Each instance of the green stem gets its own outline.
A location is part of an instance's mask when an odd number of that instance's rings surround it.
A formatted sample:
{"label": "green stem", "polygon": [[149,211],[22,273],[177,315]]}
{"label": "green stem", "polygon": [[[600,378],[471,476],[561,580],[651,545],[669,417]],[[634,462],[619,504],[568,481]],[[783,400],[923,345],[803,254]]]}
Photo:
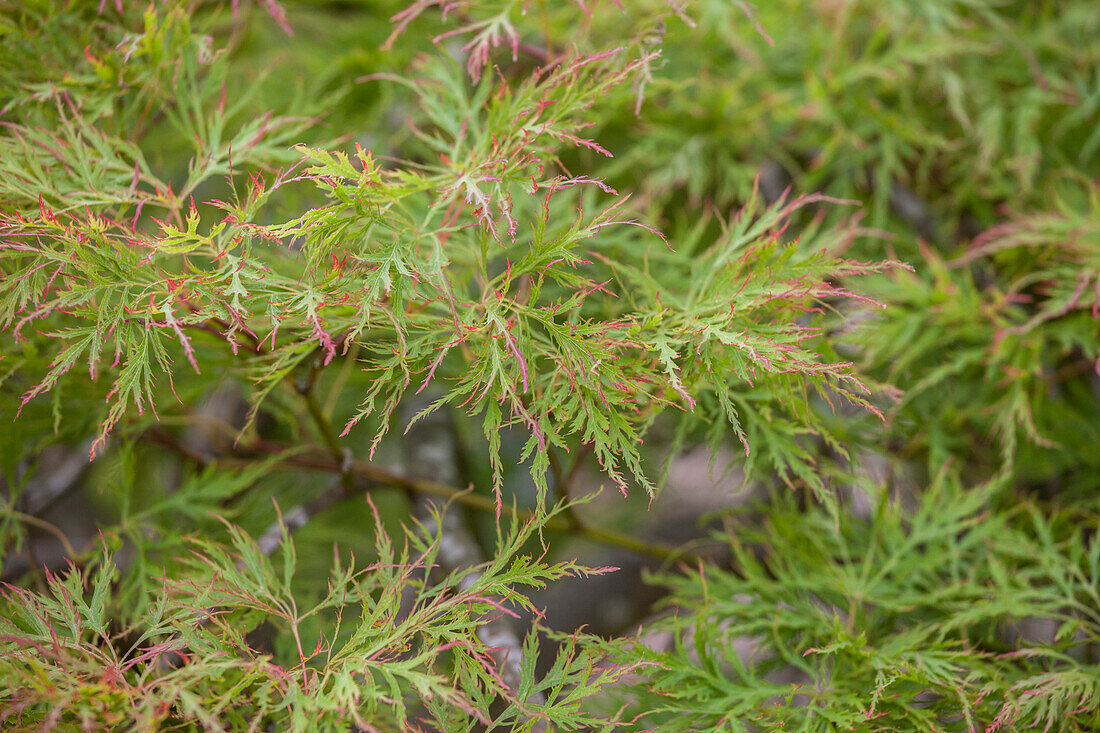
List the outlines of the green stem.
{"label": "green stem", "polygon": [[326,448],[336,463],[344,491],[350,494],[354,488],[354,473],[348,468],[351,464],[350,457],[340,445],[338,437],[325,416],[315,396],[312,388],[316,374],[311,372],[310,378],[305,386],[295,385],[296,391],[302,398],[312,421]]}
{"label": "green stem", "polygon": [[572,470],[568,475],[564,472],[556,455],[553,451],[549,449],[548,454],[549,462],[555,481],[555,487],[560,498],[566,502],[563,513],[569,522],[572,529],[578,529],[584,527],[584,522],[576,511],[574,505],[570,502],[570,490],[569,481],[572,474]]}

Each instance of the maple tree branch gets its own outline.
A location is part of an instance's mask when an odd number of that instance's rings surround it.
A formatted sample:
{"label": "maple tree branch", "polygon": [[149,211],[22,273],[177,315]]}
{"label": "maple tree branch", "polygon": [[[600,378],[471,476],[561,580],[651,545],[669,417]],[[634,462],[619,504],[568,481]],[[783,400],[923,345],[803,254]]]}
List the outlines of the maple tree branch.
{"label": "maple tree branch", "polygon": [[[419,495],[436,496],[479,511],[496,515],[496,505],[493,499],[473,493],[471,488],[464,489],[427,480],[416,479],[388,470],[368,461],[352,458],[347,464],[346,474],[368,482],[372,491],[395,487]],[[587,524],[576,526],[565,519],[551,518],[544,525],[546,529],[580,536],[597,543],[623,549],[666,562],[684,562],[694,565],[703,558],[700,554],[661,543],[644,541],[628,534]],[[268,442],[253,444],[225,458],[209,459],[186,450],[163,431],[156,430],[143,433],[143,439],[169,448],[194,461],[223,468],[239,468],[250,465],[258,455],[278,455],[293,450],[290,446]],[[345,453],[331,458],[323,456],[318,448],[283,457],[272,465],[273,470],[305,470],[344,475]],[[525,522],[535,518],[535,513],[521,508],[504,506],[503,511],[515,521]],[[348,497],[352,490],[345,490]]]}
{"label": "maple tree branch", "polygon": [[341,446],[338,438],[330,423],[326,418],[314,394],[313,389],[318,370],[316,364],[311,370],[307,380],[303,383],[294,384],[296,391],[302,398],[312,421],[323,442],[329,453],[339,465],[340,481],[344,492],[349,495],[354,491],[354,478],[350,471],[352,456],[351,450]]}

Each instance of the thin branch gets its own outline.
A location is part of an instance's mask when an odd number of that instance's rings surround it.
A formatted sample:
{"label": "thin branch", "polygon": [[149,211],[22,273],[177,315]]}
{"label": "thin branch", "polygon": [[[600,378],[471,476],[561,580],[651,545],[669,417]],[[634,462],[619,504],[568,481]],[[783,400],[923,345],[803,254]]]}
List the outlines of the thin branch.
{"label": "thin branch", "polygon": [[12,511],[8,514],[18,521],[25,524],[31,525],[48,532],[56,537],[61,544],[64,551],[67,557],[75,561],[79,554],[73,546],[66,535],[56,525],[32,515],[17,511]]}
{"label": "thin branch", "polygon": [[[472,492],[470,488],[463,489],[426,480],[413,479],[361,459],[352,458],[348,466],[348,474],[371,482],[373,490],[397,488],[419,495],[436,496],[482,512],[496,514],[495,500]],[[620,548],[669,563],[680,562],[695,564],[704,558],[697,553],[661,543],[641,541],[631,535],[586,524],[576,528],[566,519],[551,518],[543,525],[547,530],[577,535],[597,543]],[[176,442],[169,439],[160,431],[147,431],[143,438],[177,451],[201,464],[227,468],[238,468],[250,465],[257,455],[277,455],[291,450],[290,446],[268,442],[251,445],[241,449],[233,456],[211,459],[184,451]],[[308,451],[288,456],[272,464],[272,469],[285,471],[304,470],[343,474],[344,455],[341,450],[339,460],[328,459],[317,451]],[[505,506],[503,510],[515,521],[526,522],[534,518],[536,513],[523,509]]]}
{"label": "thin branch", "polygon": [[[421,494],[440,497],[482,512],[496,514],[497,508],[494,500],[471,491],[430,481],[414,479],[389,471],[374,464],[355,458],[351,464],[351,472],[357,476],[367,479],[377,484],[378,488],[397,487]],[[566,520],[552,518],[544,525],[548,530],[576,534],[602,544],[614,546],[668,562],[683,561],[694,564],[700,558],[694,553],[659,543],[647,543],[627,534],[586,525],[574,527]],[[299,468],[336,473],[340,470],[338,465],[324,459],[302,454],[274,464],[273,468],[288,470]],[[504,511],[509,513],[514,521],[527,522],[535,517],[535,513],[527,510],[505,506]]]}
{"label": "thin branch", "polygon": [[[560,498],[566,502],[571,502],[571,485],[584,454],[578,455],[568,473],[564,472],[555,452],[551,450],[548,454],[550,468],[554,478],[555,488]],[[584,526],[584,522],[571,503],[566,503],[563,514],[574,528],[580,528]]]}
{"label": "thin branch", "polygon": [[312,389],[318,370],[315,366],[310,372],[309,378],[305,385],[295,385],[298,393],[303,399],[312,420],[328,451],[339,466],[340,479],[345,492],[350,495],[354,489],[354,478],[349,470],[353,457],[350,450],[341,447],[337,435],[329,422],[325,417]]}

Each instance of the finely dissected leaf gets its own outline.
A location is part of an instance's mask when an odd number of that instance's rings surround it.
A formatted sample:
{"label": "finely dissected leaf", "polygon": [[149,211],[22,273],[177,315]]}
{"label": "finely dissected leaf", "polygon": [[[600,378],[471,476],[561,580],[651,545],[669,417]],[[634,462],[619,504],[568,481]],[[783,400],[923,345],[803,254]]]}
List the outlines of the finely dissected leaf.
{"label": "finely dissected leaf", "polygon": [[[165,578],[152,590],[140,628],[108,630],[115,565],[111,556],[100,556],[95,574],[74,570],[49,580],[48,594],[10,588],[2,594],[12,619],[1,622],[3,651],[0,671],[8,681],[5,703],[18,705],[39,721],[43,711],[61,705],[91,724],[107,725],[136,711],[152,725],[175,719],[209,727],[239,719],[275,725],[330,727],[351,718],[375,726],[408,726],[417,699],[449,729],[462,730],[472,720],[523,727],[529,719],[564,721],[572,728],[607,723],[601,716],[580,712],[579,703],[628,674],[635,665],[611,666],[606,661],[610,645],[581,633],[568,640],[556,666],[534,683],[534,653],[528,657],[521,689],[507,688],[476,629],[498,613],[531,606],[525,590],[565,576],[593,571],[571,561],[551,563],[518,553],[546,519],[509,526],[493,561],[455,573],[435,585],[425,583],[422,570],[433,565],[442,537],[413,535],[420,554],[410,557],[408,541],[399,552],[382,529],[376,526],[377,560],[362,569],[340,563],[333,568],[327,593],[312,606],[300,606],[291,588],[295,575],[295,545],[284,529],[280,568],[238,527],[228,525],[230,546],[197,540],[191,563],[196,572],[186,579]],[[295,641],[293,658],[275,659],[253,648],[249,633],[266,623],[288,631]],[[97,697],[87,697],[81,678],[97,679]],[[506,711],[490,713],[489,706],[498,695],[509,703]],[[537,704],[524,702],[537,691],[556,691]],[[332,625],[317,638],[308,637],[322,620]]]}
{"label": "finely dissected leaf", "polygon": [[[170,218],[150,229],[91,214],[65,222],[49,209],[7,220],[9,280],[16,284],[56,267],[50,282],[8,289],[0,313],[32,312],[13,326],[17,335],[29,318],[52,318],[90,325],[68,327],[71,340],[45,378],[25,393],[24,402],[49,390],[84,357],[95,379],[103,350],[115,350],[115,376],[95,453],[130,409],[157,411],[165,380],[172,387],[177,353],[200,373],[198,338],[221,338],[255,375],[254,410],[315,351],[324,366],[356,347],[372,380],[344,432],[371,416],[384,434],[393,411],[412,381],[446,383],[446,402],[483,415],[493,455],[500,451],[493,434],[516,425],[531,436],[536,465],[545,465],[551,448],[587,443],[612,482],[625,494],[632,481],[655,495],[638,448],[657,413],[672,405],[691,414],[700,394],[716,394],[723,416],[747,446],[752,438],[737,415],[759,409],[744,401],[734,408],[732,391],[764,379],[802,431],[814,432],[823,426],[798,406],[808,386],[878,411],[866,398],[867,389],[845,362],[823,362],[807,344],[814,333],[795,320],[825,299],[860,298],[828,279],[873,272],[898,263],[865,264],[805,253],[780,240],[792,213],[828,197],[806,197],[764,208],[754,198],[710,247],[699,241],[667,242],[658,276],[640,266],[637,253],[662,241],[651,227],[627,216],[626,201],[596,178],[565,175],[557,157],[572,146],[603,148],[580,136],[589,107],[636,74],[642,62],[619,49],[563,59],[512,84],[504,78],[468,89],[456,68],[436,63],[411,83],[424,118],[416,127],[441,162],[386,168],[360,146],[353,155],[300,145],[300,168],[275,172],[272,185],[251,169],[248,193],[232,202],[210,201],[229,215],[212,222],[189,194],[221,168],[193,168],[182,194],[161,191],[143,207],[166,209]],[[326,202],[287,222],[260,224],[267,192],[308,184],[317,187]],[[773,467],[822,489],[794,448],[771,452]],[[188,116],[174,123],[218,144],[224,122],[220,101],[216,128],[187,127]],[[61,252],[74,245],[87,252],[77,264],[62,261]],[[187,66],[197,81],[225,71],[216,63],[205,71]],[[141,165],[137,163],[131,188],[141,187]],[[498,500],[502,465],[494,462]],[[642,285],[626,299],[617,289]]]}
{"label": "finely dissected leaf", "polygon": [[[642,640],[671,636],[674,643],[645,657],[656,666],[629,693],[641,697],[640,730],[750,730],[750,722],[812,730],[835,730],[834,726],[868,726],[875,730],[939,730],[943,720],[997,729],[1019,723],[1053,724],[1064,730],[1086,730],[1096,722],[1095,669],[1075,658],[1096,636],[1095,587],[1081,563],[1097,544],[1072,531],[1059,533],[1035,510],[990,514],[985,508],[993,491],[940,484],[929,489],[914,512],[884,499],[869,522],[846,516],[837,527],[824,510],[773,509],[766,528],[732,523],[729,536],[736,572],[711,568],[687,575],[662,575],[658,581],[670,585],[677,611],[643,632]],[[1028,644],[1007,653],[1003,628],[1036,617],[1068,622],[1084,632]]]}

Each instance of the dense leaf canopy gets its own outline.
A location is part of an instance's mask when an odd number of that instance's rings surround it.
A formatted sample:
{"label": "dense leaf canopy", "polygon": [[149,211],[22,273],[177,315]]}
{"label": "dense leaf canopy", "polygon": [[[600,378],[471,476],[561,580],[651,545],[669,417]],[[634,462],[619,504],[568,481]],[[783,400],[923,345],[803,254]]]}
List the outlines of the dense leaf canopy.
{"label": "dense leaf canopy", "polygon": [[[5,583],[0,606],[0,721],[19,730],[707,730],[904,731],[1092,730],[1100,725],[1100,418],[1100,17],[1089,0],[1021,0],[596,2],[285,2],[32,0],[0,6],[0,203],[0,518]],[[587,542],[656,559],[663,601],[609,639],[545,620],[533,593],[570,577],[593,581],[617,570],[575,560]],[[683,453],[701,444],[760,501],[726,498],[686,547],[657,540],[639,509],[619,523],[584,486],[599,483],[661,516],[662,489]],[[89,507],[81,541],[48,509],[73,492]]]}

